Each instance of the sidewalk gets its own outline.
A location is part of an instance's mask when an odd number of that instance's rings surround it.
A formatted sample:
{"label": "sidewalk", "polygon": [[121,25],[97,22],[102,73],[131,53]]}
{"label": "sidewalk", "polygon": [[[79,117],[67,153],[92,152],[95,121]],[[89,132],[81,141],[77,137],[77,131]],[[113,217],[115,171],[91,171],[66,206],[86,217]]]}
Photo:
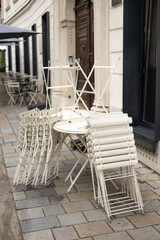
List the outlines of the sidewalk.
{"label": "sidewalk", "polygon": [[74,162],[73,156],[64,148],[62,159],[62,163],[60,169],[59,179],[57,179],[47,187],[19,186],[13,186],[12,181],[17,163],[18,155],[16,148],[17,137],[19,125],[19,121],[18,116],[19,112],[26,111],[26,107],[11,107],[4,105],[0,107],[0,198],[0,240],[71,240],[75,239],[96,240],[149,240],[160,240],[160,176],[143,164],[139,163],[136,169],[139,181],[143,199],[145,203],[145,216],[133,213],[114,218],[108,223],[105,213],[94,203],[92,190],[91,178],[89,169],[81,175],[77,184],[81,192],[79,192],[73,187],[70,193],[66,194],[69,182],[63,182]]}

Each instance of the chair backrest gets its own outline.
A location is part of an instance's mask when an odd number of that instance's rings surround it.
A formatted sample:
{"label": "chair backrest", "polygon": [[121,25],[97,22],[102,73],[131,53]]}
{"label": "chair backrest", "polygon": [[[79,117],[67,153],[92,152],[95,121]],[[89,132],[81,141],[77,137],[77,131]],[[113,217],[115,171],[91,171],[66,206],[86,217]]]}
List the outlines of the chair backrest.
{"label": "chair backrest", "polygon": [[20,86],[18,82],[7,82],[8,91],[11,93],[15,93],[20,94]]}
{"label": "chair backrest", "polygon": [[133,164],[137,164],[137,157],[135,144],[133,132],[132,127],[128,124],[132,122],[132,119],[123,114],[120,114],[116,116],[108,113],[106,116],[100,119],[99,117],[91,119],[88,119],[88,128],[87,135],[88,147],[88,151],[96,166],[101,165],[101,167],[104,167],[104,164],[111,164],[115,163],[119,166],[125,164],[123,163],[127,161]]}

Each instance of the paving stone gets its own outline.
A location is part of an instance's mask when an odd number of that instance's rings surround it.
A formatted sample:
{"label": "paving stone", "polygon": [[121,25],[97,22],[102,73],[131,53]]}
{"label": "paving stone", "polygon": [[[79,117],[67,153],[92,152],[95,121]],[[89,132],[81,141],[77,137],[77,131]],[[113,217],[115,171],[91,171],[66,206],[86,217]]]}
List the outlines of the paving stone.
{"label": "paving stone", "polygon": [[112,221],[108,223],[115,232],[120,231],[124,231],[126,230],[135,228],[129,221],[128,219],[124,218],[117,218],[112,220],[110,220]]}
{"label": "paving stone", "polygon": [[1,128],[1,133],[12,133],[13,132],[11,127],[8,126],[6,127]]}
{"label": "paving stone", "polygon": [[70,201],[77,201],[88,200],[92,200],[93,198],[93,192],[91,191],[87,191],[89,192],[85,192],[71,193],[67,194],[67,198],[68,197]]}
{"label": "paving stone", "polygon": [[[22,237],[20,228],[18,219],[17,214],[15,210],[14,203],[13,199],[8,195],[6,195],[6,200],[5,198],[3,202],[2,199],[1,195],[0,197],[0,239],[3,240],[12,240],[10,239],[22,240]],[[3,196],[4,198],[4,195]]]}
{"label": "paving stone", "polygon": [[11,186],[12,192],[18,192],[27,190],[27,187],[23,185],[14,185],[16,186]]}
{"label": "paving stone", "polygon": [[66,165],[62,166],[61,166],[59,170],[60,174],[62,172],[70,172],[71,168],[70,164],[69,166],[64,166]]}
{"label": "paving stone", "polygon": [[83,183],[81,184],[77,184],[77,186],[80,192],[81,191],[89,191],[93,189],[93,187],[92,183]]}
{"label": "paving stone", "polygon": [[8,178],[6,173],[6,169],[3,162],[2,158],[0,158],[0,181],[8,181]]}
{"label": "paving stone", "polygon": [[22,200],[16,201],[16,207],[18,210],[22,209],[31,208],[45,206],[50,205],[50,204],[47,197],[40,197],[42,198],[37,198]]}
{"label": "paving stone", "polygon": [[132,238],[125,232],[120,232],[116,233],[111,233],[98,236],[93,237],[94,240],[132,240]]}
{"label": "paving stone", "polygon": [[32,232],[35,231],[47,229],[57,227],[61,226],[60,225],[56,217],[54,216],[49,216],[49,217],[33,219],[29,220],[20,221],[21,229],[22,229],[22,233]]}
{"label": "paving stone", "polygon": [[[0,156],[2,156],[2,149],[0,145]],[[0,144],[1,144],[1,143],[0,142]]]}
{"label": "paving stone", "polygon": [[94,238],[88,237],[90,238],[84,238],[80,240],[92,240]]}
{"label": "paving stone", "polygon": [[[12,146],[12,142],[8,143],[4,143],[0,145],[2,146]],[[12,154],[11,152],[10,154]]]}
{"label": "paving stone", "polygon": [[70,182],[69,181],[65,182],[64,180],[54,180],[54,185],[57,187],[66,186],[70,186]]}
{"label": "paving stone", "polygon": [[20,220],[26,220],[34,218],[40,218],[44,217],[44,212],[43,214],[42,208],[30,208],[32,209],[27,209],[19,210],[17,211],[19,219]]}
{"label": "paving stone", "polygon": [[43,210],[46,216],[58,215],[59,214],[64,214],[65,212],[61,206],[59,205],[50,205],[52,206],[47,206],[43,207]]}
{"label": "paving stone", "polygon": [[73,202],[63,203],[62,205],[65,210],[67,213],[78,212],[82,211],[95,209],[95,208],[91,202],[87,200],[83,201]]}
{"label": "paving stone", "polygon": [[155,193],[152,191],[145,191],[141,193],[142,195],[143,202],[144,201],[146,201],[155,199],[159,199],[159,196]]}
{"label": "paving stone", "polygon": [[54,235],[56,240],[72,240],[77,239],[79,238],[76,232],[73,227],[74,226],[70,226],[68,227],[64,227],[52,229],[52,231]]}
{"label": "paving stone", "polygon": [[141,192],[144,191],[152,190],[153,188],[149,185],[146,183],[139,183],[140,190]]}
{"label": "paving stone", "polygon": [[5,135],[7,136],[3,136],[3,139],[5,143],[9,142],[13,142],[17,140],[15,136],[16,135]]}
{"label": "paving stone", "polygon": [[54,240],[54,238],[51,232],[51,230],[41,230],[43,231],[39,231],[28,233],[23,234],[23,236],[24,240]]}
{"label": "paving stone", "polygon": [[148,202],[144,203],[144,212],[146,213],[147,212],[151,212],[160,210],[160,200],[149,200],[151,201],[146,201]]}
{"label": "paving stone", "polygon": [[[67,193],[67,191],[69,187],[70,186],[62,186],[60,187],[55,187],[54,189],[58,195],[61,195]],[[78,191],[74,188],[76,187],[72,187],[70,191],[71,192],[76,192]]]}
{"label": "paving stone", "polygon": [[158,195],[160,196],[160,189],[154,189],[153,191]]}
{"label": "paving stone", "polygon": [[78,233],[80,237],[81,238],[94,236],[102,234],[102,235],[107,233],[111,233],[112,231],[112,230],[109,226],[105,221],[98,221],[96,222],[87,223],[83,224],[75,225],[75,228]]}
{"label": "paving stone", "polygon": [[82,183],[80,184],[85,183],[92,183],[92,179],[91,176],[82,176],[82,175],[78,178],[77,183],[77,184]]}
{"label": "paving stone", "polygon": [[148,239],[155,240],[159,240],[160,238],[160,233],[157,232],[154,228],[150,226],[151,227],[146,227],[138,229],[133,230],[129,230],[127,231],[131,237],[135,240],[150,240]]}
{"label": "paving stone", "polygon": [[139,215],[129,216],[127,217],[133,225],[134,224],[137,227],[142,227],[158,224],[160,224],[160,216],[154,212],[152,213],[147,213],[143,215]]}
{"label": "paving stone", "polygon": [[73,166],[76,162],[76,160],[74,159],[70,160],[65,160],[63,161],[64,165],[69,166]]}
{"label": "paving stone", "polygon": [[160,180],[160,175],[159,175],[155,173],[154,174],[150,174],[142,175],[137,176],[138,180],[147,182]]}
{"label": "paving stone", "polygon": [[13,200],[13,197],[10,190],[10,185],[8,179],[8,178],[3,181],[0,181],[0,239],[9,240],[11,239],[22,240],[22,238],[19,224],[17,214],[15,208],[15,204]]}
{"label": "paving stone", "polygon": [[160,225],[155,225],[154,227],[159,233],[160,231]]}
{"label": "paving stone", "polygon": [[63,203],[69,202],[68,198],[64,195],[60,195],[56,196],[57,195],[53,196],[50,196],[48,197],[49,201],[52,205],[57,205]]}
{"label": "paving stone", "polygon": [[101,210],[103,209],[96,209],[94,210],[84,211],[84,214],[88,221],[96,221],[103,220],[107,219],[106,214],[106,213]]}
{"label": "paving stone", "polygon": [[[69,172],[60,172],[58,176],[60,180],[61,179],[66,179],[67,175],[68,177]],[[76,175],[76,173],[74,171],[72,174],[73,179]]]}
{"label": "paving stone", "polygon": [[8,146],[4,145],[2,147],[3,154],[10,153],[14,153],[15,152],[15,148],[17,147],[10,145],[12,146]]}
{"label": "paving stone", "polygon": [[4,161],[6,162],[11,161],[16,161],[14,162],[18,161],[18,157],[17,156],[11,157],[6,157],[6,154],[4,157]]}
{"label": "paving stone", "polygon": [[18,159],[14,160],[9,160],[5,161],[6,168],[15,167],[17,166],[18,160]]}
{"label": "paving stone", "polygon": [[139,163],[135,165],[136,170],[138,168],[144,168],[146,166],[141,162],[137,162]]}
{"label": "paving stone", "polygon": [[87,221],[84,216],[81,212],[77,212],[79,213],[70,213],[63,215],[58,215],[57,217],[59,220],[62,226],[66,226],[76,224],[83,223],[87,222]]}
{"label": "paving stone", "polygon": [[147,183],[155,189],[160,189],[160,180],[156,180],[158,181],[153,181]]}
{"label": "paving stone", "polygon": [[[113,216],[116,218],[121,218],[130,216],[134,216],[136,214],[133,212],[128,212],[126,213],[120,214]],[[139,212],[138,213],[139,215]]]}
{"label": "paving stone", "polygon": [[[16,169],[16,165],[15,167],[9,167],[5,170],[7,170],[7,173],[14,173],[15,174]],[[24,168],[23,165],[22,167],[21,165],[21,172]]]}
{"label": "paving stone", "polygon": [[137,171],[135,172],[138,172],[140,174],[149,174],[154,172],[154,171],[148,168],[139,168],[135,170]]}
{"label": "paving stone", "polygon": [[55,192],[53,188],[43,188],[45,189],[34,190],[26,191],[25,193],[27,198],[30,199],[30,198],[45,197],[55,195]]}
{"label": "paving stone", "polygon": [[67,150],[68,151],[63,151],[61,152],[61,156],[73,156],[71,152]]}
{"label": "paving stone", "polygon": [[5,157],[9,157],[7,158],[12,157],[19,157],[19,152],[14,152],[12,153],[7,153],[3,156]]}
{"label": "paving stone", "polygon": [[25,193],[23,192],[16,192],[14,193],[13,194],[14,200],[22,200],[26,199]]}

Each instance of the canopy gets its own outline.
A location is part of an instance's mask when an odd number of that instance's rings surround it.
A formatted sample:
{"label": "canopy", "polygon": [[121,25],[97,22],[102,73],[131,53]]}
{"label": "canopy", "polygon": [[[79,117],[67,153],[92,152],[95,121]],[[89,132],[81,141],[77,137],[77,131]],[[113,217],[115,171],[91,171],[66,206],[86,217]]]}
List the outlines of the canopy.
{"label": "canopy", "polygon": [[17,44],[15,43],[10,42],[6,43],[8,42],[2,43],[0,41],[0,46],[13,46],[11,45],[17,46]]}
{"label": "canopy", "polygon": [[0,24],[0,39],[11,38],[26,37],[28,37],[32,35],[38,34],[38,32],[29,30],[16,27],[3,24]]}
{"label": "canopy", "polygon": [[5,39],[0,39],[0,44],[3,43],[16,43],[21,41],[25,41],[23,40],[18,39],[20,38],[9,38]]}

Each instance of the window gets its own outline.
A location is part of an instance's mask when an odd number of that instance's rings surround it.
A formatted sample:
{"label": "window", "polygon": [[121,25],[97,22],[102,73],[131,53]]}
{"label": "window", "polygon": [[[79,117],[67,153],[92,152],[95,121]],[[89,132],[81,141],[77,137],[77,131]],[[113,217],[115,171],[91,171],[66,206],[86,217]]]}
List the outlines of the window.
{"label": "window", "polygon": [[156,0],[152,1],[150,0],[124,1],[124,27],[123,66],[123,111],[128,113],[133,119],[134,132],[137,144],[142,146],[153,152],[155,151],[156,142],[160,140],[160,68],[160,1]]}
{"label": "window", "polygon": [[20,54],[19,47],[19,43],[17,43],[15,47],[15,51],[16,63],[16,72],[20,72]]}
{"label": "window", "polygon": [[145,9],[145,22],[144,31],[145,29],[144,38],[144,58],[143,79],[143,96],[144,94],[143,103],[143,120],[145,123],[149,123],[154,124],[155,122],[155,93],[156,73],[156,56],[157,36],[157,0],[152,1],[148,0],[146,0]]}
{"label": "window", "polygon": [[[32,37],[32,60],[33,72],[33,76],[37,76],[37,37],[38,36],[34,35]],[[32,27],[32,31],[36,31],[36,25],[35,23]]]}
{"label": "window", "polygon": [[12,71],[12,55],[11,46],[8,46],[8,67],[9,71]]}
{"label": "window", "polygon": [[24,38],[24,71],[26,74],[30,74],[30,67],[29,52],[29,40],[26,36],[26,38]]}
{"label": "window", "polygon": [[[48,64],[50,60],[50,29],[49,12],[46,12],[42,17],[42,40],[43,56],[43,67],[48,66]],[[48,75],[47,75],[48,73],[46,69],[44,72],[44,73],[47,80]],[[48,86],[50,86],[50,74],[49,77]],[[46,91],[46,89],[44,86],[44,91]]]}

